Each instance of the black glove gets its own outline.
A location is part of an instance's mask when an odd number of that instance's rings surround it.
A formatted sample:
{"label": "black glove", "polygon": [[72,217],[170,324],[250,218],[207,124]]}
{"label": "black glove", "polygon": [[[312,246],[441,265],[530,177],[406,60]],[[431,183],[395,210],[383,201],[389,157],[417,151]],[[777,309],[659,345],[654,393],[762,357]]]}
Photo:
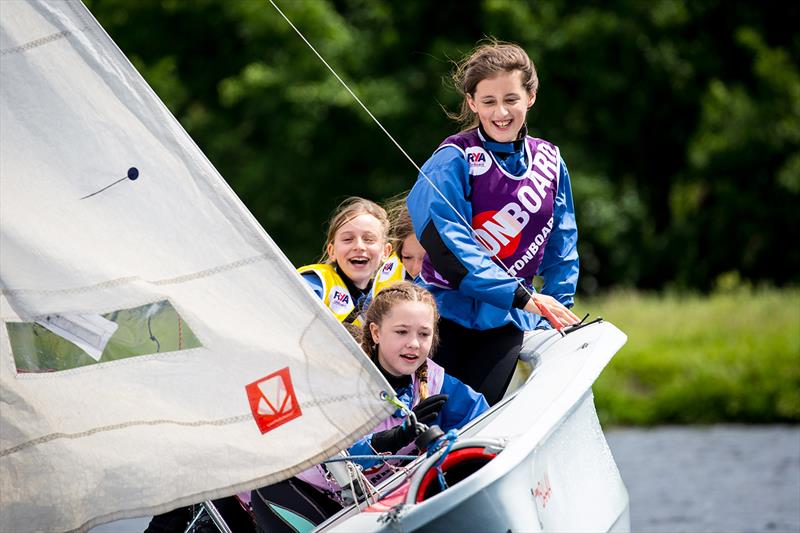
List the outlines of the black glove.
{"label": "black glove", "polygon": [[[377,433],[373,434],[371,443],[374,450],[379,453],[386,452],[390,452],[394,453],[412,442],[417,437],[416,428],[412,426],[410,419],[406,419],[403,424]],[[418,422],[426,424],[433,422],[441,411],[448,398],[448,394],[439,394],[430,397],[422,401],[413,409]]]}
{"label": "black glove", "polygon": [[418,422],[428,425],[436,419],[449,397],[447,394],[437,394],[422,401],[416,406],[413,409]]}
{"label": "black glove", "polygon": [[379,432],[373,434],[371,444],[373,449],[378,453],[387,452],[396,452],[412,442],[416,437],[416,427],[415,429],[407,418],[401,425]]}

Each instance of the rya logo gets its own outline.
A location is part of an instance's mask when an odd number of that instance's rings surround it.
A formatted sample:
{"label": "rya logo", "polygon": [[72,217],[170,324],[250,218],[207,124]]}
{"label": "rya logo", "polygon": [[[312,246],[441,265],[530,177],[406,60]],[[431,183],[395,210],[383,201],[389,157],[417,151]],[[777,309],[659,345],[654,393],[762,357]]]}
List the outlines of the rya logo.
{"label": "rya logo", "polygon": [[343,305],[345,305],[349,303],[350,298],[348,294],[339,291],[335,291],[331,299],[336,303]]}
{"label": "rya logo", "polygon": [[335,314],[347,313],[352,307],[351,297],[345,288],[339,285],[332,287],[329,293],[329,306],[334,313]]}
{"label": "rya logo", "polygon": [[491,166],[491,161],[487,152],[481,147],[470,147],[465,150],[466,157],[469,167],[469,173],[474,176],[481,175],[488,171]]}

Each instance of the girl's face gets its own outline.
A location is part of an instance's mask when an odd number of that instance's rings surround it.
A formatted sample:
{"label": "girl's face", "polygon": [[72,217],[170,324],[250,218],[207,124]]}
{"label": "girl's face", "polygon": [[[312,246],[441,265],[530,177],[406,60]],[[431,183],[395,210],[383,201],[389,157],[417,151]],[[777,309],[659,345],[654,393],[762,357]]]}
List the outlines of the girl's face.
{"label": "girl's face", "polygon": [[535,101],[535,94],[526,92],[522,84],[522,71],[516,70],[512,72],[503,72],[493,77],[482,80],[477,84],[473,95],[467,94],[466,99],[471,110],[477,114],[481,124],[490,137],[499,142],[510,142],[516,139],[525,121],[526,113]]}
{"label": "girl's face", "polygon": [[364,289],[381,264],[386,259],[392,247],[384,241],[381,222],[372,215],[364,213],[356,216],[345,223],[335,233],[333,242],[328,244],[327,251],[331,260],[337,263],[343,273],[360,289]]}
{"label": "girl's face", "polygon": [[434,331],[434,311],[429,303],[414,301],[403,301],[395,304],[384,316],[381,324],[370,323],[370,331],[373,340],[378,346],[378,360],[382,367],[392,376],[411,375],[424,363],[431,349]]}
{"label": "girl's face", "polygon": [[426,252],[413,233],[403,240],[400,258],[406,270],[410,276],[415,278],[421,271],[424,257]]}

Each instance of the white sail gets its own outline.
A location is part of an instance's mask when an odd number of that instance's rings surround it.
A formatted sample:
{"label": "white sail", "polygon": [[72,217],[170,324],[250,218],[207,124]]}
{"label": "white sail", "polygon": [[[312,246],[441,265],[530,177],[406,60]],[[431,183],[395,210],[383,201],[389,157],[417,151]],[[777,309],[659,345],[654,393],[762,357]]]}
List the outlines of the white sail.
{"label": "white sail", "polygon": [[[153,513],[282,479],[341,449],[392,411],[379,394],[389,386],[330,314],[310,292],[284,256],[82,4],[78,0],[36,1],[3,0],[0,4],[0,327],[0,529],[9,531],[85,529],[112,519]],[[93,346],[91,355],[77,346]]]}

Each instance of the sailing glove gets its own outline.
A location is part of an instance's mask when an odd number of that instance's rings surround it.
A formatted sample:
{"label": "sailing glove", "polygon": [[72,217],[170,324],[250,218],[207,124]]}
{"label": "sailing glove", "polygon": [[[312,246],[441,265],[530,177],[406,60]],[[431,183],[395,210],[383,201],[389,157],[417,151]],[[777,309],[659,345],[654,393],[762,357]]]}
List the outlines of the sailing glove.
{"label": "sailing glove", "polygon": [[[403,424],[377,433],[373,434],[371,442],[372,447],[377,453],[390,452],[394,453],[411,443],[417,436],[415,428],[407,418]],[[418,404],[413,410],[419,422],[427,425],[435,420],[441,411],[448,398],[448,394],[439,394],[430,397]]]}
{"label": "sailing glove", "polygon": [[438,416],[449,397],[447,394],[437,394],[422,401],[416,406],[413,409],[418,422],[428,425],[430,425]]}
{"label": "sailing glove", "polygon": [[371,445],[374,450],[379,453],[388,452],[394,453],[412,442],[416,436],[416,430],[410,423],[407,418],[401,425],[376,433],[372,435]]}

